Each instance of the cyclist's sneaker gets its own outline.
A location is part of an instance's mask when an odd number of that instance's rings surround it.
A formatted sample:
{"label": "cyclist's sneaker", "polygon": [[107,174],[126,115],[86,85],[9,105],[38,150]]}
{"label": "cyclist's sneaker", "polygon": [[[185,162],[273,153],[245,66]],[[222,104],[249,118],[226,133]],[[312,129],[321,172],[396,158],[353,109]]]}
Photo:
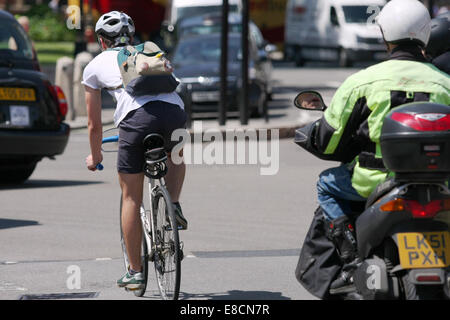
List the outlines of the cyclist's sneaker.
{"label": "cyclist's sneaker", "polygon": [[131,275],[129,271],[123,276],[123,277],[118,280],[117,281],[117,285],[120,287],[125,287],[129,289],[134,290],[144,288],[145,285],[144,280],[144,276],[142,272],[138,272],[133,275]]}
{"label": "cyclist's sneaker", "polygon": [[183,216],[181,207],[178,201],[177,203],[173,203],[174,207],[175,214],[178,225],[178,229],[182,230],[186,230],[188,225],[188,223],[185,217]]}

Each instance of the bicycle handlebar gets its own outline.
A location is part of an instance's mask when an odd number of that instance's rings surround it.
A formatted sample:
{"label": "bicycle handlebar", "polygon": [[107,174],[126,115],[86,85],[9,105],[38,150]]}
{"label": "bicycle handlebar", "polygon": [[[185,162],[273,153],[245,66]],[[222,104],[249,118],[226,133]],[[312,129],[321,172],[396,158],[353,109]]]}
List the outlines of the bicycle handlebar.
{"label": "bicycle handlebar", "polygon": [[[117,142],[120,136],[116,135],[114,136],[107,137],[102,139],[102,144],[107,143]],[[100,163],[99,162],[96,166],[96,169],[101,171],[102,170],[104,169],[104,166]]]}
{"label": "bicycle handlebar", "polygon": [[102,144],[106,143],[117,142],[119,138],[119,136],[117,135],[109,137],[107,137],[102,139]]}

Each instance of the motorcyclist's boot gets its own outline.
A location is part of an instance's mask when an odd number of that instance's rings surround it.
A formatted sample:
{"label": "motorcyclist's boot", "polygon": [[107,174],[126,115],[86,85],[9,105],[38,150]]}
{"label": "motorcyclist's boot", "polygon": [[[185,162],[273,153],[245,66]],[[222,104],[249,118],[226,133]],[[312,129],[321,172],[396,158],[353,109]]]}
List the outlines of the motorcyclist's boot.
{"label": "motorcyclist's boot", "polygon": [[360,263],[359,259],[356,259],[348,264],[344,264],[343,268],[341,272],[338,276],[331,284],[329,290],[330,294],[343,294],[353,292],[356,290],[354,285],[353,278],[354,271],[356,270]]}
{"label": "motorcyclist's boot", "polygon": [[343,265],[341,273],[337,277],[330,285],[330,294],[342,294],[351,292],[355,290],[353,282],[353,274],[354,272],[361,262],[358,256],[355,233],[352,221],[348,217],[344,216],[330,222],[328,233],[329,237],[334,243]]}

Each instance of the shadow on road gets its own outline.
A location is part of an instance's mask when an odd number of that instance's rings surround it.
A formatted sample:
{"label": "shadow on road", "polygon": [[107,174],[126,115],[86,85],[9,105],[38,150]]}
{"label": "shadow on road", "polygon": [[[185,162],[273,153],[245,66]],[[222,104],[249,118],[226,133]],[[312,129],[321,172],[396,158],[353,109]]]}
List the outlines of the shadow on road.
{"label": "shadow on road", "polygon": [[291,300],[288,297],[282,296],[281,292],[259,291],[250,291],[232,290],[225,293],[196,294],[192,294],[184,292],[180,292],[180,300],[195,299],[199,299],[220,300]]}
{"label": "shadow on road", "polygon": [[3,229],[14,228],[28,226],[39,225],[39,223],[38,221],[28,220],[24,220],[8,219],[0,218],[0,230]]}
{"label": "shadow on road", "polygon": [[31,179],[22,184],[18,185],[10,185],[6,184],[4,185],[0,184],[0,190],[10,189],[14,190],[15,189],[25,189],[40,188],[63,187],[79,186],[82,185],[98,184],[105,183],[101,181],[93,181],[71,180],[49,180]]}

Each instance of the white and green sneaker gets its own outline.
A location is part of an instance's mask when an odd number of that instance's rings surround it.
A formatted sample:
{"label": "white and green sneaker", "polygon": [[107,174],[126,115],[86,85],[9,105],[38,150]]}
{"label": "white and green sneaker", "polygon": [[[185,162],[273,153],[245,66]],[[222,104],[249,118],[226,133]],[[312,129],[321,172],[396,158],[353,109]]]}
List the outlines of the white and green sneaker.
{"label": "white and green sneaker", "polygon": [[134,273],[136,274],[131,275],[129,271],[123,276],[123,277],[118,280],[117,281],[117,285],[120,287],[124,287],[133,290],[144,288],[145,284],[144,283],[144,276],[142,272]]}

